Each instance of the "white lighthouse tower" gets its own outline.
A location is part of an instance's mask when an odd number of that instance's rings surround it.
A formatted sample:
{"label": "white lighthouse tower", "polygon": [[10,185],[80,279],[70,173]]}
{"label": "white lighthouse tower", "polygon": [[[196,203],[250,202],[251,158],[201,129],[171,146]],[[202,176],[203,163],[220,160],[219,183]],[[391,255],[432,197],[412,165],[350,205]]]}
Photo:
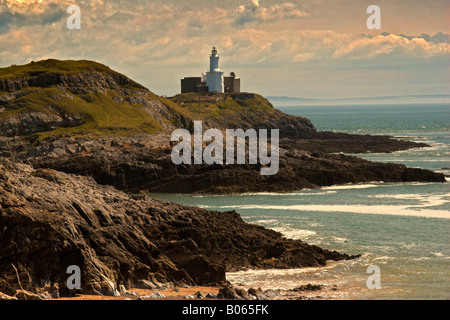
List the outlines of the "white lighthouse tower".
{"label": "white lighthouse tower", "polygon": [[224,79],[222,70],[220,70],[219,63],[219,56],[215,47],[214,46],[210,55],[210,66],[209,71],[206,72],[206,84],[209,88],[209,92],[219,92],[224,93]]}

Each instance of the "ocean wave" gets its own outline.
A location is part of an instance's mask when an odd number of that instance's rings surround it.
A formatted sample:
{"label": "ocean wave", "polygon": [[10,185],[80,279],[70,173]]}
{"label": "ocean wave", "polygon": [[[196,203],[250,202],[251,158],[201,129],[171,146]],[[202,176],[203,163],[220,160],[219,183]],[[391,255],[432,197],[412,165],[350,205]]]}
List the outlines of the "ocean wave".
{"label": "ocean wave", "polygon": [[416,247],[419,245],[416,243],[409,243],[405,242],[401,242],[397,244],[399,246],[406,249],[411,249]]}
{"label": "ocean wave", "polygon": [[320,189],[325,190],[335,190],[354,189],[358,189],[371,188],[376,187],[383,186],[384,183],[381,181],[376,181],[371,183],[365,184],[353,184],[339,185],[323,187]]}
{"label": "ocean wave", "polygon": [[369,195],[366,197],[373,198],[383,198],[403,200],[417,200],[422,203],[416,207],[423,208],[442,205],[448,203],[448,201],[444,199],[450,195],[450,194],[439,195],[417,194],[380,194],[378,195]]}
{"label": "ocean wave", "polygon": [[403,183],[400,183],[404,185],[417,186],[421,186],[425,185],[436,184],[436,182],[407,182]]}
{"label": "ocean wave", "polygon": [[280,196],[278,195],[286,196],[299,195],[300,193],[300,191],[296,191],[298,192],[249,192],[237,194],[239,196]]}
{"label": "ocean wave", "polygon": [[321,189],[305,189],[301,190],[292,192],[249,192],[237,194],[233,194],[236,196],[302,196],[317,195],[332,194],[337,192],[335,191],[317,191]]}
{"label": "ocean wave", "polygon": [[282,226],[284,227],[278,227],[270,228],[273,230],[281,233],[287,238],[297,240],[306,238],[310,236],[316,235],[316,232],[311,230],[301,229],[295,229],[286,227]]}
{"label": "ocean wave", "polygon": [[312,227],[321,227],[324,225],[317,222],[311,221],[313,222],[308,222],[308,225]]}
{"label": "ocean wave", "polygon": [[379,194],[377,195],[369,195],[366,197],[373,198],[383,198],[398,199],[417,200],[421,200],[425,197],[424,196],[423,194]]}
{"label": "ocean wave", "polygon": [[300,195],[321,195],[334,194],[338,192],[334,190],[330,190],[328,191],[320,191],[308,193],[303,193]]}
{"label": "ocean wave", "polygon": [[255,221],[252,223],[259,224],[279,224],[280,221],[279,220],[271,219],[263,219]]}
{"label": "ocean wave", "polygon": [[341,237],[332,236],[331,238],[333,238],[331,239],[337,242],[341,242],[343,243],[348,241],[348,239]]}
{"label": "ocean wave", "polygon": [[387,256],[374,256],[376,257],[372,257],[371,260],[372,263],[385,264],[396,259],[395,257]]}
{"label": "ocean wave", "polygon": [[[329,261],[326,266],[320,267],[312,267],[289,269],[279,269],[251,270],[235,272],[227,272],[226,277],[233,285],[247,287],[260,287],[264,290],[269,289],[282,289],[280,290],[292,289],[300,285],[313,284],[319,284],[324,286],[320,293],[321,297],[338,298],[344,298],[350,294],[354,289],[359,290],[363,289],[359,283],[365,284],[364,280],[366,273],[358,274],[348,274],[348,269],[345,267],[350,263],[350,259],[346,261]],[[316,297],[318,292],[305,292],[301,295]],[[336,286],[340,287],[338,291],[332,288]]]}
{"label": "ocean wave", "polygon": [[[450,174],[450,170],[448,169],[443,169],[439,170],[435,170],[435,172],[439,173],[443,173],[444,175],[448,175]],[[447,182],[450,181],[450,180],[446,179],[449,177],[445,177],[445,179]]]}
{"label": "ocean wave", "polygon": [[259,209],[260,210],[278,210],[301,211],[326,212],[341,212],[366,214],[392,215],[397,216],[409,216],[429,218],[433,218],[450,219],[450,214],[448,210],[440,210],[424,209],[419,206],[414,207],[402,205],[289,205],[285,206],[279,205],[242,205],[238,206],[201,206],[204,208],[233,208],[237,210]]}
{"label": "ocean wave", "polygon": [[332,264],[329,264],[325,266],[315,267],[307,267],[287,269],[252,269],[241,271],[231,272],[227,272],[227,276],[233,277],[244,276],[254,276],[271,277],[278,276],[291,275],[290,276],[298,274],[306,274],[308,273],[313,274],[317,272],[321,272],[325,270],[330,269],[336,267]]}
{"label": "ocean wave", "polygon": [[411,260],[416,261],[426,261],[431,259],[428,257],[420,257],[418,258],[414,258]]}
{"label": "ocean wave", "polygon": [[387,159],[376,159],[376,161],[395,162],[433,162],[431,163],[438,162],[446,162],[449,160],[443,159],[404,159],[398,159],[391,158]]}

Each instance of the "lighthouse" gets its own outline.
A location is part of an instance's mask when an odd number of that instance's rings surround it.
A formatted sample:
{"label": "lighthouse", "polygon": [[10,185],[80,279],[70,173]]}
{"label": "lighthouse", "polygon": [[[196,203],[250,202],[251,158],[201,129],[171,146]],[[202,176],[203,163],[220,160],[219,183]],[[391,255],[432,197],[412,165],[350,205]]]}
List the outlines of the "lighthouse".
{"label": "lighthouse", "polygon": [[185,77],[181,80],[181,93],[202,92],[235,93],[240,91],[240,78],[232,71],[229,76],[224,76],[224,72],[220,69],[219,60],[219,56],[216,47],[213,48],[209,56],[210,60],[209,70],[206,73],[202,73],[201,76]]}
{"label": "lighthouse", "polygon": [[224,93],[224,78],[222,70],[220,70],[219,61],[219,56],[217,51],[214,46],[210,55],[210,67],[204,76],[204,82],[205,80],[210,92],[219,92]]}

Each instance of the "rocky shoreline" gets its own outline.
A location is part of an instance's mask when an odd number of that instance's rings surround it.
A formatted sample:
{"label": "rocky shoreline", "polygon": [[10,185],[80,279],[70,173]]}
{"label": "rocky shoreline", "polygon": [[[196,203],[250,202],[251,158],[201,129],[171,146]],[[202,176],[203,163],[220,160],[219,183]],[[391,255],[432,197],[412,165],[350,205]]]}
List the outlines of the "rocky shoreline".
{"label": "rocky shoreline", "polygon": [[53,142],[30,148],[24,148],[25,152],[19,152],[12,158],[32,164],[36,168],[54,169],[59,171],[92,177],[100,184],[111,185],[121,190],[133,193],[145,192],[166,193],[234,193],[275,191],[281,192],[343,184],[379,181],[392,182],[444,182],[445,178],[443,174],[392,163],[376,163],[345,154],[334,154],[318,151],[297,149],[288,144],[301,143],[288,139],[282,140],[280,150],[280,168],[275,176],[262,176],[260,172],[261,164],[227,165],[175,165],[170,158],[171,147],[167,136],[161,136],[151,139],[143,135],[142,137],[133,137],[90,139],[70,139]]}
{"label": "rocky shoreline", "polygon": [[[0,292],[9,296],[21,297],[23,290],[45,297],[78,293],[90,294],[117,295],[119,287],[152,289],[159,288],[164,284],[177,285],[198,285],[226,283],[225,273],[245,267],[262,268],[292,268],[325,265],[327,260],[353,259],[358,256],[351,256],[309,245],[299,240],[284,239],[280,233],[256,225],[245,223],[237,212],[216,212],[143,197],[131,196],[112,187],[99,185],[91,178],[71,175],[49,169],[35,169],[28,165],[14,163],[5,158],[0,158]],[[81,270],[81,290],[70,291],[66,285],[68,275],[65,270],[71,265],[78,265]]]}
{"label": "rocky shoreline", "polygon": [[[0,98],[0,299],[40,299],[79,294],[92,294],[116,297],[131,289],[154,290],[212,285],[223,289],[222,298],[274,298],[284,294],[231,288],[226,280],[226,272],[244,268],[281,269],[325,265],[328,260],[354,259],[358,257],[309,245],[299,240],[286,239],[279,233],[256,225],[245,223],[236,211],[218,212],[152,199],[145,195],[149,192],[180,193],[223,193],[273,191],[280,192],[342,184],[375,181],[398,182],[446,182],[443,174],[396,164],[370,162],[344,153],[387,152],[427,146],[386,136],[364,136],[317,131],[309,119],[285,114],[274,108],[268,100],[256,94],[206,94],[201,105],[197,103],[197,96],[178,95],[169,99],[157,96],[141,85],[103,65],[90,61],[69,61],[47,60],[26,65],[1,69]],[[192,131],[195,120],[202,120],[205,128],[280,129],[280,170],[275,176],[261,176],[260,171],[262,164],[222,165],[174,165],[170,156],[172,148],[169,136],[174,129],[183,128]],[[75,265],[81,268],[81,290],[67,289],[67,266]]]}
{"label": "rocky shoreline", "polygon": [[[89,295],[81,294],[68,297],[53,298],[59,300],[162,300],[256,300],[325,300],[329,298],[321,295],[325,288],[323,285],[313,285],[309,283],[308,284],[299,286],[289,290],[283,289],[269,289],[263,290],[260,288],[251,288],[247,289],[229,284],[221,286],[211,286],[207,287],[203,286],[165,287],[153,290],[133,288],[127,290],[122,287],[117,296],[109,296]],[[339,291],[338,287],[334,285],[329,289],[332,291]],[[35,300],[40,298],[34,296]]]}

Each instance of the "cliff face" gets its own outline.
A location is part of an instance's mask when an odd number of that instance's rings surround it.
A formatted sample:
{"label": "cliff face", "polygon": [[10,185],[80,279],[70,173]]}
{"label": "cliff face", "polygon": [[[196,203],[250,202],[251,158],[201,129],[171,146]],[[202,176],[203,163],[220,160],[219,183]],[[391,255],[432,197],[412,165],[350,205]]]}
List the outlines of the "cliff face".
{"label": "cliff face", "polygon": [[214,93],[200,94],[191,93],[187,94],[180,94],[170,98],[170,100],[176,103],[192,114],[196,120],[203,120],[205,128],[218,128],[224,130],[230,128],[235,129],[240,128],[246,130],[251,128],[258,129],[280,129],[280,138],[286,138],[313,137],[317,135],[317,131],[311,121],[305,118],[286,114],[274,108],[272,104],[262,96],[252,93],[242,93],[222,94]]}
{"label": "cliff face", "polygon": [[219,283],[225,281],[225,271],[246,267],[269,268],[287,268],[325,265],[326,261],[355,258],[350,256],[308,245],[301,241],[284,239],[279,233],[254,225],[245,223],[236,212],[215,212],[152,199],[145,197],[132,197],[111,187],[99,186],[92,179],[66,174],[52,170],[34,169],[27,165],[13,163],[4,158],[0,158],[0,293],[19,296],[22,288],[27,291],[37,292],[42,296],[75,293],[67,289],[66,282],[69,275],[65,272],[70,265],[77,265],[81,270],[81,293],[117,294],[118,286],[149,288],[157,288],[166,285]]}
{"label": "cliff face", "polygon": [[[47,60],[26,65],[0,69],[0,110],[0,155],[19,161],[30,163],[37,167],[57,169],[66,172],[92,176],[100,183],[131,191],[145,190],[163,192],[234,192],[275,190],[284,191],[335,184],[372,181],[445,181],[444,175],[394,164],[376,164],[352,157],[329,154],[341,152],[388,152],[426,145],[397,140],[384,136],[363,136],[317,131],[309,119],[285,114],[274,108],[268,100],[256,94],[249,93],[231,94],[181,94],[168,99],[157,96],[141,85],[103,65],[90,61],[69,61]],[[176,128],[185,128],[193,132],[193,123],[202,119],[204,131],[208,128],[229,129],[280,129],[280,170],[276,176],[260,176],[260,165],[211,166],[193,165],[174,166],[170,158],[170,135]]]}
{"label": "cliff face", "polygon": [[256,94],[207,95],[203,98],[205,103],[197,109],[191,95],[174,97],[170,100],[157,96],[141,85],[103,65],[90,61],[69,61],[47,60],[23,66],[0,69],[0,135],[9,137],[34,135],[35,139],[55,139],[69,135],[81,135],[100,136],[105,135],[124,136],[139,133],[163,133],[170,134],[175,128],[184,128],[191,129],[193,120],[204,120],[206,126],[220,128],[284,128],[283,134],[288,135],[299,133],[316,132],[315,128],[308,119],[287,115],[273,108],[269,101]]}
{"label": "cliff face", "polygon": [[[0,69],[0,158],[0,192],[0,292],[20,297],[22,289],[43,294],[71,293],[66,287],[67,267],[77,265],[81,270],[82,293],[117,294],[118,286],[155,288],[172,284],[203,284],[224,282],[226,270],[238,270],[244,267],[267,268],[288,268],[325,265],[326,260],[349,259],[353,257],[284,238],[279,233],[254,225],[246,224],[236,212],[215,212],[151,199],[146,196],[131,196],[114,188],[130,191],[187,192],[208,192],[283,191],[353,182],[376,181],[445,181],[443,175],[424,170],[407,168],[401,165],[373,163],[354,157],[329,153],[334,152],[388,152],[422,145],[396,140],[389,137],[348,135],[317,131],[308,119],[287,115],[273,108],[269,101],[256,94],[234,94],[178,95],[169,99],[157,96],[139,84],[103,65],[90,61],[69,61],[47,60],[25,65]],[[236,129],[280,129],[280,170],[275,176],[260,176],[260,163],[254,165],[174,165],[170,157],[171,148],[170,135],[175,128],[186,128],[192,131],[194,120],[203,120],[203,128]]]}
{"label": "cliff face", "polygon": [[189,125],[188,113],[175,104],[164,104],[160,98],[141,85],[101,64],[89,61],[69,61],[47,60],[23,66],[0,69],[0,135],[9,137],[34,135],[32,139],[57,139],[62,136],[75,135],[101,136],[110,134],[120,136],[136,133],[155,133]]}
{"label": "cliff face", "polygon": [[309,119],[288,115],[274,108],[268,100],[259,95],[251,93],[229,94],[181,94],[168,99],[156,95],[141,85],[101,64],[90,61],[71,61],[45,60],[22,66],[0,68],[0,137],[21,137],[38,144],[59,140],[64,137],[87,136],[91,138],[110,136],[123,137],[138,134],[170,134],[174,129],[181,128],[192,129],[194,120],[202,120],[205,128],[218,128],[222,130],[230,128],[280,129],[280,138],[295,140],[296,147],[305,150],[331,152],[387,152],[425,145],[378,136],[364,136],[318,132]]}

